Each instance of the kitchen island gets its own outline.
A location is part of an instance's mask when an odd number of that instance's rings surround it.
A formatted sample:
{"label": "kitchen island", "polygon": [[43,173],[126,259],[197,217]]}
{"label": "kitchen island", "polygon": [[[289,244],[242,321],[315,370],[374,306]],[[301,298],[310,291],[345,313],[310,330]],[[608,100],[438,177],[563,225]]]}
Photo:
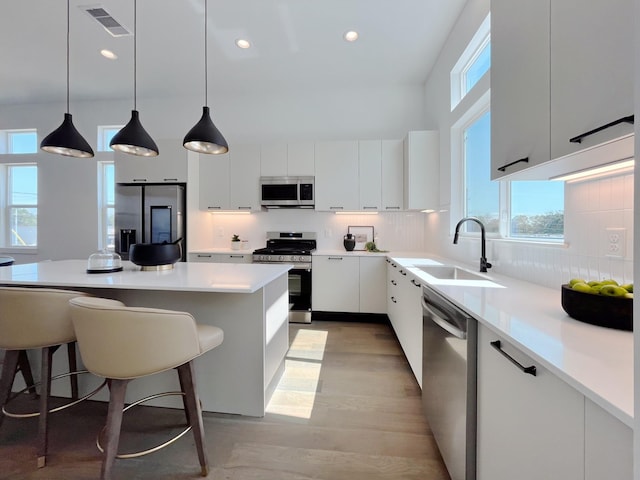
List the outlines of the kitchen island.
{"label": "kitchen island", "polygon": [[[85,260],[63,260],[10,266],[0,269],[0,285],[74,289],[105,298],[117,299],[129,306],[152,307],[190,312],[198,323],[219,326],[224,332],[224,342],[220,346],[198,358],[195,363],[198,389],[204,411],[228,413],[262,417],[270,397],[284,369],[284,358],[288,348],[288,272],[291,266],[286,264],[268,265],[200,263],[176,263],[173,269],[161,271],[144,271],[130,262],[123,262],[123,272],[87,274]],[[158,392],[179,390],[177,375],[172,371],[133,381],[127,391],[127,402]],[[164,397],[148,403],[152,405],[183,408],[179,397]],[[91,375],[80,376],[81,390],[85,391],[99,384],[99,380]],[[53,395],[68,395],[67,382],[59,381],[52,385]],[[62,373],[66,368],[65,358],[61,355],[54,360],[54,373]],[[107,401],[108,393],[103,390],[94,398]],[[34,357],[31,365],[36,369],[40,362]]]}

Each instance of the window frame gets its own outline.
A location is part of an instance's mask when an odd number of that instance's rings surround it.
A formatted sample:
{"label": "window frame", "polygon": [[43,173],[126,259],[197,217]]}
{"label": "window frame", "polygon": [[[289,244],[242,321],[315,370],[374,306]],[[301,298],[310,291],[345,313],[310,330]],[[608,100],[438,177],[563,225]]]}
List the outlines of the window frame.
{"label": "window frame", "polygon": [[[21,155],[26,154],[33,154],[38,152],[38,136],[37,129],[33,128],[28,128],[26,129],[10,129],[0,130],[0,153],[5,154]],[[24,134],[35,134],[35,143],[33,151],[25,152],[15,152],[13,146],[13,137]]]}
{"label": "window frame", "polygon": [[[109,215],[110,209],[115,215],[115,191],[112,193],[113,203],[109,203],[109,189],[115,189],[115,170],[112,175],[113,181],[113,185],[109,185],[107,169],[111,168],[115,169],[114,161],[97,161],[98,175],[98,183],[97,187],[98,193],[98,245],[100,250],[110,250],[109,237]],[[114,243],[113,248],[116,248]]]}
{"label": "window frame", "polygon": [[109,145],[110,141],[107,141],[111,132],[117,133],[121,129],[123,128],[123,125],[99,125],[97,129],[97,151],[112,152],[113,150]]}
{"label": "window frame", "polygon": [[27,208],[36,210],[36,219],[39,208],[39,199],[38,197],[35,204],[30,204],[12,203],[11,198],[13,191],[10,187],[13,168],[36,167],[36,196],[38,196],[38,166],[37,162],[25,162],[23,163],[8,163],[2,164],[0,169],[2,185],[4,186],[4,195],[2,195],[0,207],[0,229],[1,233],[0,244],[0,250],[7,252],[15,252],[36,251],[38,247],[38,224],[36,220],[36,240],[34,245],[12,245],[11,238],[11,227],[9,223],[11,220],[11,210],[17,208]]}

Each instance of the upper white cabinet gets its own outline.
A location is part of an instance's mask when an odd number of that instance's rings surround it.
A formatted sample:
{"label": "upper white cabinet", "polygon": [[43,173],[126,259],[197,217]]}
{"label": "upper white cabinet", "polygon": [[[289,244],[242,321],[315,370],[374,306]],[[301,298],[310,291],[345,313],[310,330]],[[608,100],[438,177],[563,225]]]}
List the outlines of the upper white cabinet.
{"label": "upper white cabinet", "polygon": [[383,211],[399,211],[403,209],[403,194],[404,190],[403,185],[404,178],[403,174],[404,168],[404,157],[403,159],[404,146],[402,140],[381,140],[381,178],[382,200],[381,205]]}
{"label": "upper white cabinet", "polygon": [[233,146],[229,153],[230,188],[229,205],[231,210],[260,211],[260,193],[259,188],[260,166],[260,146],[249,144],[239,144]]}
{"label": "upper white cabinet", "polygon": [[115,179],[116,183],[171,183],[187,181],[187,151],[182,145],[181,140],[156,140],[159,150],[159,155],[155,157],[142,157],[114,151]]}
{"label": "upper white cabinet", "polygon": [[199,203],[200,209],[210,211],[219,211],[223,210],[232,211],[260,211],[259,192],[260,162],[260,146],[253,145],[234,144],[229,153],[222,155],[209,155],[201,154],[199,161]]}
{"label": "upper white cabinet", "polygon": [[491,178],[495,179],[550,160],[550,118],[549,101],[550,95],[549,62],[550,37],[549,33],[550,0],[491,0]]}
{"label": "upper white cabinet", "polygon": [[362,211],[381,211],[382,183],[382,142],[379,140],[364,140],[359,142],[359,206]]}
{"label": "upper white cabinet", "polygon": [[409,210],[434,210],[439,208],[439,133],[435,131],[410,131],[404,139],[404,166],[403,170],[404,180],[404,209]]}
{"label": "upper white cabinet", "polygon": [[634,57],[634,0],[613,0],[590,2],[579,0],[554,0],[551,4],[551,70],[551,158],[556,158],[633,132],[633,124],[624,122],[585,137],[580,143],[568,141],[573,138],[634,114]]}
{"label": "upper white cabinet", "polygon": [[283,143],[285,142],[265,144],[261,145],[261,176],[314,176],[315,156],[314,142],[310,141],[304,142],[305,141],[297,142]]}
{"label": "upper white cabinet", "polygon": [[[529,171],[536,166],[623,136],[633,132],[633,124],[624,121],[616,122],[633,115],[633,62],[628,60],[634,58],[633,0],[613,0],[609,2],[582,2],[578,0],[524,0],[517,2],[506,0],[492,0],[491,10],[492,22],[491,110],[492,122],[492,180],[512,174],[514,179],[548,179],[546,168]],[[568,173],[574,169],[569,165],[564,172],[561,165],[552,167],[554,174]],[[601,155],[600,164],[613,159]],[[524,175],[517,176],[521,170],[528,170]],[[590,160],[583,166],[594,166]]]}
{"label": "upper white cabinet", "polygon": [[329,211],[355,211],[359,209],[359,188],[358,184],[359,172],[359,146],[357,141],[327,141],[315,143],[315,192],[316,196],[315,209]]}

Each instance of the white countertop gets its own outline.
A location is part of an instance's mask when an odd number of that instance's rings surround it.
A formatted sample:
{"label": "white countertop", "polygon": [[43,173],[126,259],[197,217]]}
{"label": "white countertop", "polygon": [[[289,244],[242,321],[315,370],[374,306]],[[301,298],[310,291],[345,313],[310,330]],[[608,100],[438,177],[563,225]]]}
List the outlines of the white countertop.
{"label": "white countertop", "polygon": [[[397,257],[389,254],[390,259],[404,268],[419,281],[430,284],[433,288],[460,306],[487,327],[507,338],[516,346],[536,361],[627,425],[633,428],[633,333],[596,326],[574,320],[565,313],[561,305],[561,288],[552,289],[493,273],[483,274],[491,281],[461,281],[439,280],[415,267],[435,263],[454,264],[460,263],[436,257],[426,258]],[[477,272],[478,268],[472,268],[462,265],[466,269]]]}
{"label": "white countertop", "polygon": [[287,272],[293,267],[289,264],[235,264],[184,262],[176,262],[173,269],[161,271],[141,271],[140,267],[128,262],[122,262],[124,268],[122,272],[91,274],[86,273],[87,260],[64,260],[16,265],[0,268],[0,284],[50,286],[84,288],[103,288],[149,290],[192,291],[218,293],[253,293]]}

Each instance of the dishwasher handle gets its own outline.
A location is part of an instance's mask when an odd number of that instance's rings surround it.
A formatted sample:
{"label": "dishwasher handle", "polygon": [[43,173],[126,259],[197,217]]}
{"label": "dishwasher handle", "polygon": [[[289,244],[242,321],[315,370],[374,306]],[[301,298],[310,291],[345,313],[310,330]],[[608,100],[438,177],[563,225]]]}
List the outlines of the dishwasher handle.
{"label": "dishwasher handle", "polygon": [[431,314],[431,320],[437,325],[452,335],[459,339],[466,340],[468,334],[449,322],[442,316],[436,310],[438,309],[434,305],[428,304],[423,297],[421,300],[423,309]]}
{"label": "dishwasher handle", "polygon": [[535,365],[533,365],[526,367],[521,364],[516,360],[504,351],[501,347],[501,341],[499,340],[494,341],[490,342],[491,346],[494,348],[517,367],[524,373],[536,376],[537,370]]}

